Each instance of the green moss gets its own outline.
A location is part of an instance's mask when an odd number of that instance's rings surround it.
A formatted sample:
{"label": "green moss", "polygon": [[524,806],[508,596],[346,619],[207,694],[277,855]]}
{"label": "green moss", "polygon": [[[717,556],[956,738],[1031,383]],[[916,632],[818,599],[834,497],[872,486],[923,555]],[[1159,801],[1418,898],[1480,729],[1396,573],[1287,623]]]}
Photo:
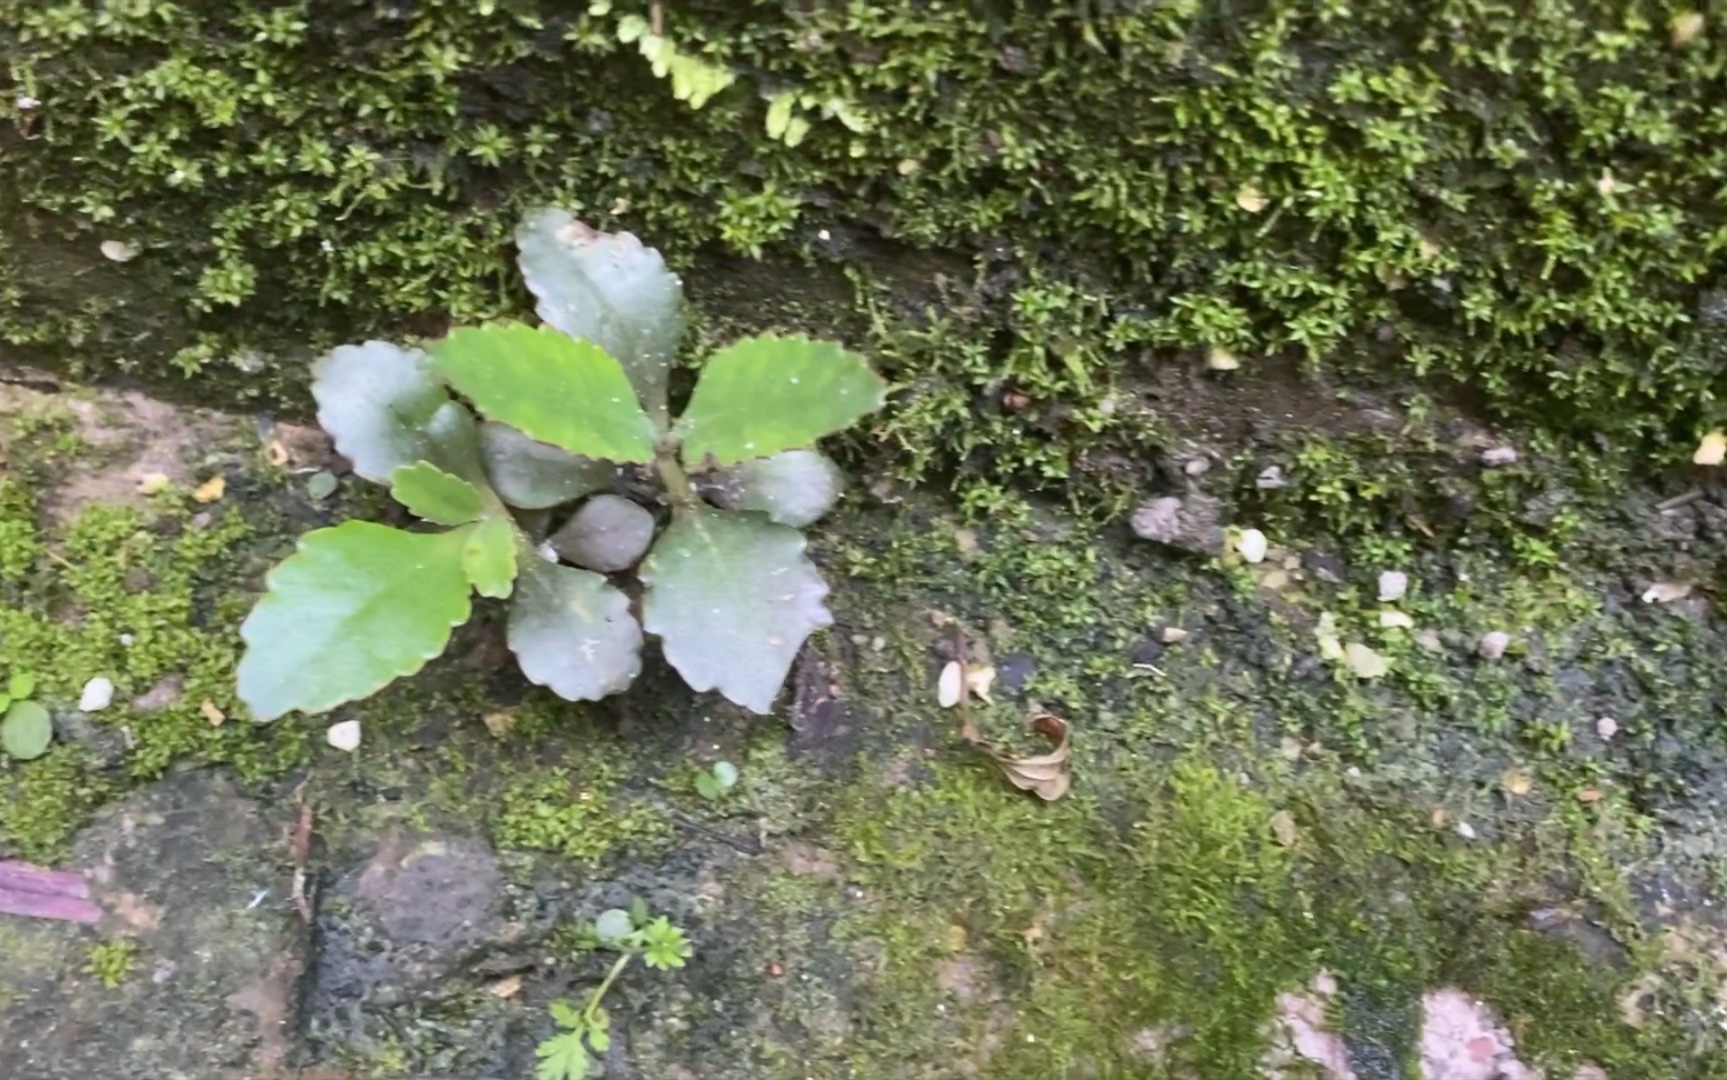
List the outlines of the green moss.
{"label": "green moss", "polygon": [[118,988],[129,979],[135,966],[138,954],[137,943],[129,939],[117,939],[92,945],[88,952],[85,968],[86,973],[110,990]]}
{"label": "green moss", "polygon": [[513,783],[503,794],[492,835],[501,846],[553,852],[584,862],[595,862],[622,848],[637,854],[663,841],[670,832],[664,818],[651,807],[616,791],[615,783],[605,771],[554,768]]}
{"label": "green moss", "polygon": [[[1216,346],[1235,352],[1251,371],[1281,357],[1466,386],[1497,411],[1557,436],[1606,434],[1628,444],[1686,443],[1717,414],[1727,323],[1720,300],[1722,117],[1727,55],[1714,28],[1680,45],[1654,11],[1586,0],[1545,0],[1531,13],[1480,0],[1433,9],[1380,0],[1339,5],[1286,0],[1239,12],[1200,2],[1079,4],[1012,12],[968,8],[696,2],[655,10],[678,61],[659,79],[641,52],[637,5],[513,3],[328,12],[301,4],[104,10],[12,0],[1,5],[17,91],[42,103],[9,116],[33,149],[0,165],[9,271],[0,283],[0,335],[65,364],[186,371],[241,395],[298,386],[297,364],[261,381],[247,372],[249,349],[308,344],[523,309],[505,243],[515,210],[554,197],[597,223],[628,225],[687,265],[702,250],[713,273],[742,273],[724,252],[845,262],[861,276],[874,345],[907,389],[880,429],[914,474],[958,468],[989,482],[1086,480],[1088,504],[1110,505],[1138,482],[1133,457],[1165,427],[1144,395],[1148,366]],[[97,241],[122,238],[142,253],[124,266],[100,258]],[[954,260],[879,248],[871,229],[911,248],[958,250]]]}

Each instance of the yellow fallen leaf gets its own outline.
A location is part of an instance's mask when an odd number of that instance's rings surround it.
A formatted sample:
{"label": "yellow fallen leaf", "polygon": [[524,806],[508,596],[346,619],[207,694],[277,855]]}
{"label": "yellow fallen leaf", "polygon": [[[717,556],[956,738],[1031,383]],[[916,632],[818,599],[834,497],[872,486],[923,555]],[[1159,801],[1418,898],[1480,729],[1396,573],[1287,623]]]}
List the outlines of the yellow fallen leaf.
{"label": "yellow fallen leaf", "polygon": [[225,493],[226,480],[222,475],[216,475],[197,487],[192,493],[194,500],[200,503],[209,503],[221,499]]}
{"label": "yellow fallen leaf", "polygon": [[488,992],[497,998],[506,999],[513,998],[521,990],[523,983],[521,976],[517,975],[512,975],[496,982],[487,987]]}
{"label": "yellow fallen leaf", "polygon": [[152,473],[144,476],[135,487],[140,494],[151,495],[159,493],[167,489],[170,485],[170,478],[164,473]]}
{"label": "yellow fallen leaf", "polygon": [[1705,466],[1717,466],[1727,459],[1727,434],[1717,428],[1704,435],[1693,456],[1693,463]]}
{"label": "yellow fallen leaf", "polygon": [[990,692],[997,670],[990,664],[971,664],[966,666],[964,680],[967,691],[986,703],[991,703]]}
{"label": "yellow fallen leaf", "polygon": [[1501,786],[1508,794],[1520,797],[1528,795],[1532,789],[1533,783],[1532,777],[1528,773],[1516,768],[1512,768],[1504,771],[1501,776]]}
{"label": "yellow fallen leaf", "polygon": [[221,726],[227,718],[225,713],[213,702],[207,699],[200,704],[200,712],[209,722],[213,726]]}
{"label": "yellow fallen leaf", "polygon": [[515,721],[514,713],[502,711],[496,711],[485,714],[483,721],[489,733],[495,738],[501,739],[507,736],[513,728]]}
{"label": "yellow fallen leaf", "polygon": [[1270,827],[1277,842],[1284,847],[1292,847],[1299,841],[1299,831],[1293,816],[1288,810],[1279,810],[1273,814],[1270,820]]}
{"label": "yellow fallen leaf", "polygon": [[1270,202],[1256,186],[1249,184],[1245,184],[1238,189],[1235,198],[1235,203],[1242,209],[1250,213],[1258,213],[1264,210]]}

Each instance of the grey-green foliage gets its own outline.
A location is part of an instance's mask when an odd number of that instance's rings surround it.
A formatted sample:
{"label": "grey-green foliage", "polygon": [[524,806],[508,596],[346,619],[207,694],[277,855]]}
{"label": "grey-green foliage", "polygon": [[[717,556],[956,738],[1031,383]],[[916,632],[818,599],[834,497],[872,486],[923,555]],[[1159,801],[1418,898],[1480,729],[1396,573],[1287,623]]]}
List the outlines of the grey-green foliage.
{"label": "grey-green foliage", "polygon": [[[819,519],[842,493],[842,473],[811,444],[881,407],[886,387],[863,359],[832,343],[768,335],[739,341],[708,358],[684,414],[671,418],[665,385],[682,333],[682,287],[658,254],[631,236],[598,233],[555,209],[528,214],[518,235],[522,269],[547,326],[506,323],[458,328],[422,349],[372,342],[335,349],[313,366],[320,421],[359,476],[384,485],[413,514],[446,531],[399,530],[357,520],[311,533],[269,578],[269,588],[241,629],[247,647],[238,675],[240,695],[260,720],[299,710],[313,714],[370,694],[441,654],[454,627],[470,617],[473,594],[509,601],[508,641],[526,678],[570,700],[590,700],[627,690],[640,673],[644,629],[659,636],[667,659],[694,689],[717,691],[751,710],[767,713],[806,637],[830,623],[826,585],[805,555],[801,528]],[[637,566],[642,620],[637,622],[626,573]],[[652,507],[631,501],[658,487]]]}

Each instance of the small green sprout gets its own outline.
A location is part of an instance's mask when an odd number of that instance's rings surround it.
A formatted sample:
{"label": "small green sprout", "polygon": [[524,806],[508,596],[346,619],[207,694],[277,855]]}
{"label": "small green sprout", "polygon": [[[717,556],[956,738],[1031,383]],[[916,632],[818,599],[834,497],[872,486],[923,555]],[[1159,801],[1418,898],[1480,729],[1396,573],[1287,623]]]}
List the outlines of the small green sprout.
{"label": "small green sprout", "polygon": [[602,1004],[605,994],[635,957],[654,970],[670,970],[682,967],[693,952],[682,930],[664,916],[649,918],[645,905],[638,900],[631,911],[613,908],[602,913],[588,928],[600,948],[617,950],[620,954],[582,1009],[565,1000],[554,1001],[548,1010],[561,1032],[537,1045],[539,1061],[535,1080],[582,1080],[590,1074],[591,1055],[603,1055],[610,1046],[610,1019]]}
{"label": "small green sprout", "polygon": [[0,698],[0,746],[7,755],[17,760],[32,760],[45,754],[53,738],[52,720],[47,708],[29,698],[34,693],[36,681],[34,675],[26,672],[13,672]]}
{"label": "small green sprout", "polygon": [[716,763],[708,770],[701,772],[695,779],[696,790],[705,800],[716,801],[720,799],[738,783],[739,773],[737,767],[728,761],[721,761]]}

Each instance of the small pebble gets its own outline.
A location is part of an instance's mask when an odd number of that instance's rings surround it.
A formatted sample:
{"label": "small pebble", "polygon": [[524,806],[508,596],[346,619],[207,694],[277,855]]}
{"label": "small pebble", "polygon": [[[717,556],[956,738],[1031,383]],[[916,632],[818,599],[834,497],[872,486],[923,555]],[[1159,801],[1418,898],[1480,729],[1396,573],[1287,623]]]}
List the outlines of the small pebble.
{"label": "small pebble", "polygon": [[1483,635],[1477,644],[1477,652],[1483,658],[1489,660],[1497,660],[1503,657],[1509,646],[1511,640],[1508,633],[1501,631],[1492,631]]}
{"label": "small pebble", "polygon": [[114,685],[108,678],[99,676],[88,681],[82,691],[79,703],[79,710],[87,713],[100,711],[111,705],[114,695]]}
{"label": "small pebble", "polygon": [[1287,486],[1288,482],[1284,477],[1280,467],[1274,464],[1267,467],[1257,474],[1255,486],[1262,490],[1270,490],[1279,489]]}
{"label": "small pebble", "polygon": [[1194,457],[1183,464],[1183,472],[1190,477],[1199,477],[1208,472],[1211,467],[1211,461],[1204,457]]}
{"label": "small pebble", "polygon": [[1467,822],[1459,822],[1456,826],[1456,831],[1459,836],[1467,840],[1474,840],[1477,836],[1476,830]]}
{"label": "small pebble", "polygon": [[1378,579],[1378,597],[1381,602],[1396,602],[1404,597],[1408,588],[1408,577],[1406,573],[1399,571],[1392,570],[1382,572]]}
{"label": "small pebble", "polygon": [[339,750],[351,752],[357,749],[361,742],[362,729],[359,720],[347,720],[330,725],[326,735],[329,745]]}
{"label": "small pebble", "polygon": [[1176,644],[1186,640],[1189,635],[1188,631],[1180,627],[1170,626],[1164,628],[1161,633],[1161,639],[1164,644]]}
{"label": "small pebble", "polygon": [[1432,629],[1426,629],[1417,633],[1414,640],[1422,648],[1430,652],[1440,652],[1445,648],[1438,632]]}
{"label": "small pebble", "polygon": [[1479,458],[1483,465],[1490,468],[1507,466],[1514,463],[1518,460],[1518,453],[1512,446],[1496,446],[1483,451]]}
{"label": "small pebble", "polygon": [[1596,728],[1599,737],[1604,740],[1611,740],[1618,730],[1617,722],[1611,717],[1602,717],[1597,721]]}
{"label": "small pebble", "polygon": [[1250,528],[1242,531],[1236,541],[1236,549],[1247,563],[1256,564],[1264,560],[1268,551],[1268,541],[1264,533],[1257,529]]}
{"label": "small pebble", "polygon": [[1382,611],[1379,616],[1380,625],[1385,628],[1392,628],[1411,629],[1415,626],[1412,617],[1402,611]]}

